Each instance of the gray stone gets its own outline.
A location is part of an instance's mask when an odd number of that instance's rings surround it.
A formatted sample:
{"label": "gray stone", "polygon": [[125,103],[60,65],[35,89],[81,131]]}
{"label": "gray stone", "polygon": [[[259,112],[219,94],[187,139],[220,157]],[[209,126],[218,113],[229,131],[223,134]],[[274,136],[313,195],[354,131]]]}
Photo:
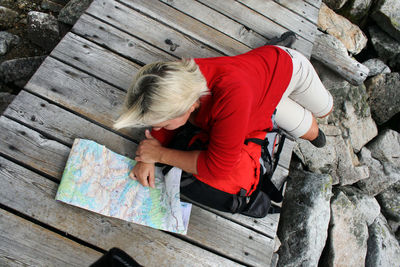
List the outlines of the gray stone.
{"label": "gray stone", "polygon": [[18,12],[15,11],[6,7],[0,6],[0,29],[6,29],[11,28],[14,24],[18,16]]}
{"label": "gray stone", "polygon": [[371,16],[383,30],[396,39],[400,42],[400,1],[396,0],[379,0],[374,11]]}
{"label": "gray stone", "polygon": [[0,64],[0,80],[3,80],[5,83],[12,82],[19,80],[28,80],[33,74],[43,61],[45,58],[45,56],[41,56],[37,57],[23,58],[5,61]]}
{"label": "gray stone", "polygon": [[366,267],[387,266],[389,267],[394,266],[398,266],[400,261],[400,246],[394,235],[391,231],[389,227],[385,218],[381,214],[369,228],[368,250],[365,265]]}
{"label": "gray stone", "polygon": [[400,42],[396,40],[383,31],[377,26],[372,26],[368,28],[371,37],[371,41],[374,48],[377,52],[380,58],[387,64],[392,68],[400,68]]}
{"label": "gray stone", "polygon": [[391,73],[391,71],[389,67],[380,59],[378,58],[373,58],[375,59],[370,59],[364,62],[363,61],[363,65],[367,66],[369,69],[370,70],[368,75],[369,77],[381,74]]}
{"label": "gray stone", "polygon": [[380,133],[378,137],[368,144],[367,147],[371,152],[374,158],[382,162],[390,162],[395,165],[400,166],[400,133],[397,132],[390,129],[385,129]]}
{"label": "gray stone", "polygon": [[[367,110],[364,114],[356,113],[361,109],[356,109],[362,105],[361,101],[357,103],[348,101],[345,101],[343,105],[344,109],[344,116],[342,120],[337,122],[343,130],[342,131],[346,130],[348,134],[351,146],[356,153],[360,151],[362,147],[375,137],[379,133],[375,122]],[[363,85],[357,88],[358,89],[362,88],[365,86]],[[369,110],[369,107],[363,107],[368,110]]]}
{"label": "gray stone", "polygon": [[15,95],[9,93],[1,92],[0,93],[0,116],[8,106],[13,100],[15,97]]}
{"label": "gray stone", "polygon": [[325,245],[330,217],[330,200],[332,193],[332,179],[329,175],[317,174],[306,172],[298,171],[291,174],[291,178],[288,178],[287,187],[280,217],[280,224],[278,232],[278,236],[281,241],[281,246],[278,252],[279,256],[278,266],[283,266],[287,267],[294,266],[317,266],[320,256]]}
{"label": "gray stone", "polygon": [[382,208],[382,212],[385,217],[389,220],[391,220],[398,223],[400,222],[400,182],[399,182],[397,183],[396,183],[392,186],[378,195],[377,194],[377,199],[379,202]]}
{"label": "gray stone", "polygon": [[319,14],[318,23],[318,27],[323,31],[335,37],[340,40],[351,54],[357,54],[366,46],[367,42],[367,37],[358,26],[352,23],[344,17],[337,14],[322,2],[321,7]]}
{"label": "gray stone", "polygon": [[380,214],[381,212],[381,208],[376,198],[365,194],[363,191],[353,186],[345,186],[339,188],[346,196],[355,206],[357,210],[362,216],[367,225],[371,225]]}
{"label": "gray stone", "polygon": [[19,37],[16,35],[9,33],[10,32],[1,31],[0,34],[0,55],[5,55],[9,50],[12,46],[14,46],[18,45],[20,41],[20,37]]}
{"label": "gray stone", "polygon": [[362,24],[365,20],[365,18],[369,15],[369,11],[372,5],[373,1],[374,0],[350,0],[344,8],[340,10],[340,14],[342,15],[348,19],[352,22],[358,25]]}
{"label": "gray stone", "polygon": [[360,163],[364,164],[368,166],[369,172],[369,177],[358,182],[357,181],[357,186],[364,192],[369,195],[374,196],[384,191],[391,186],[396,183],[400,181],[400,166],[394,164],[389,162],[381,162],[373,157],[370,150],[365,146],[361,151],[359,155],[360,159]]}
{"label": "gray stone", "polygon": [[294,150],[294,152],[302,161],[305,166],[311,171],[317,173],[327,173],[331,175],[333,179],[333,184],[339,184],[343,185],[352,184],[365,178],[369,177],[369,171],[367,166],[363,166],[358,162],[358,158],[354,155],[352,147],[348,142],[344,140],[341,134],[331,135],[325,130],[326,126],[320,123],[320,128],[325,132],[327,143],[324,148],[316,148],[309,142],[301,139],[297,140],[297,145]]}
{"label": "gray stone", "polygon": [[337,191],[331,201],[331,214],[327,252],[324,256],[323,262],[323,266],[330,266],[363,267],[364,265],[367,252],[368,227],[362,215],[354,204],[347,197],[343,192]]}
{"label": "gray stone", "polygon": [[334,108],[332,114],[327,118],[329,123],[340,127],[344,138],[350,138],[350,143],[356,153],[360,151],[360,149],[377,135],[378,131],[375,123],[371,116],[370,108],[367,101],[368,97],[365,86],[362,84],[358,86],[354,86],[345,81],[332,71],[324,66],[313,61],[314,67],[315,67],[322,82],[326,88],[332,94],[334,101]]}
{"label": "gray stone", "polygon": [[59,29],[57,20],[54,16],[44,13],[32,11],[28,13],[28,23],[27,36],[32,42],[49,51],[55,47],[59,40]]}
{"label": "gray stone", "polygon": [[346,4],[347,0],[323,0],[324,3],[330,8],[334,10],[337,10],[341,8]]}
{"label": "gray stone", "polygon": [[71,25],[75,24],[75,23],[79,18],[84,11],[88,8],[92,0],[72,0],[68,2],[68,3],[60,12],[58,18],[58,20],[64,23]]}
{"label": "gray stone", "polygon": [[59,4],[49,0],[43,0],[41,4],[41,8],[45,10],[49,10],[53,12],[59,12],[63,7],[63,5]]}
{"label": "gray stone", "polygon": [[389,73],[387,74],[380,74],[373,77],[367,80],[365,84],[367,88],[367,92],[369,96],[368,101],[369,105],[371,108],[372,117],[378,125],[382,124],[389,120],[400,111],[400,73]]}

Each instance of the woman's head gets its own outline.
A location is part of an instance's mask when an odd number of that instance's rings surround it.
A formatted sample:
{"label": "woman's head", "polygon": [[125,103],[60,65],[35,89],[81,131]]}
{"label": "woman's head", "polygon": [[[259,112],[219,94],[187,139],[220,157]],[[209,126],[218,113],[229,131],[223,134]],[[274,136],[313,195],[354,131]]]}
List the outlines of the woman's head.
{"label": "woman's head", "polygon": [[191,110],[200,97],[208,93],[207,84],[196,63],[193,59],[170,62],[159,62],[146,65],[139,70],[135,77],[131,87],[128,90],[125,100],[123,113],[114,124],[114,128],[118,129],[128,127],[132,127],[161,126],[162,123],[183,117]]}

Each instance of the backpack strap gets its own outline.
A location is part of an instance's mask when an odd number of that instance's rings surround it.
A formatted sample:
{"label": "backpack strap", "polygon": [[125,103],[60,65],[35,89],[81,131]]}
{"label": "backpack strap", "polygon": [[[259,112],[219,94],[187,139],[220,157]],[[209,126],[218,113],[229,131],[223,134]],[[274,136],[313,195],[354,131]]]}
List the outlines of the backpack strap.
{"label": "backpack strap", "polygon": [[242,188],[239,193],[238,195],[233,195],[233,200],[231,205],[230,210],[232,213],[236,213],[240,212],[245,208],[248,203],[250,199],[251,198],[246,196],[247,192],[246,190]]}
{"label": "backpack strap", "polygon": [[260,179],[259,183],[261,186],[261,190],[267,194],[270,198],[272,200],[279,203],[283,200],[283,187],[279,190],[271,180],[273,174],[277,167],[282,150],[286,135],[282,133],[279,129],[275,129],[270,132],[277,132],[281,137],[278,144],[278,149],[274,155],[274,161],[272,161],[272,155],[269,153],[268,148],[269,142],[267,138],[263,139],[253,138],[249,138],[245,140],[246,146],[250,142],[260,145],[262,148],[262,152],[261,156],[264,161],[270,164],[271,168],[271,171],[263,175],[260,175]]}

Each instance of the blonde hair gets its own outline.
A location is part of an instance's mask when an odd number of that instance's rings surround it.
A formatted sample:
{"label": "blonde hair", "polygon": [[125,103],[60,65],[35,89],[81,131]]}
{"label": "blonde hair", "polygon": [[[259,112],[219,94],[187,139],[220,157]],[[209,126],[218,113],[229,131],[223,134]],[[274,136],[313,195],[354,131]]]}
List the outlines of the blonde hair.
{"label": "blonde hair", "polygon": [[130,127],[144,127],[154,125],[172,119],[179,117],[186,113],[195,102],[202,96],[208,94],[207,83],[199,68],[193,59],[182,59],[184,60],[169,62],[158,62],[145,65],[138,72],[135,77],[131,87],[129,88],[125,99],[123,113],[112,126],[116,129]]}

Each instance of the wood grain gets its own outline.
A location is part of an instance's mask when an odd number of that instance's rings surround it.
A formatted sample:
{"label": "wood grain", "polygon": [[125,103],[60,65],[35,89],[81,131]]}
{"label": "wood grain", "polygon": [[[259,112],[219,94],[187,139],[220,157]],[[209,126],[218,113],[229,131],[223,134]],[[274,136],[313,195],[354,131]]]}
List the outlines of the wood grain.
{"label": "wood grain", "polygon": [[170,54],[180,58],[184,57],[189,58],[221,56],[222,54],[194,39],[170,27],[120,3],[116,1],[105,0],[103,1],[94,1],[86,11],[88,13],[108,23],[121,30],[147,42],[147,43],[157,47]]}
{"label": "wood grain", "polygon": [[361,85],[365,81],[368,76],[369,71],[368,67],[365,66],[349,56],[338,53],[336,48],[334,48],[329,45],[317,36],[314,44],[312,57],[325,65],[330,69],[337,73],[342,77],[349,82],[354,85]]}
{"label": "wood grain", "polygon": [[0,265],[3,266],[82,266],[88,266],[98,260],[103,254],[95,250],[86,247],[26,220],[4,210],[0,209]]}
{"label": "wood grain", "polygon": [[[198,1],[211,8],[235,20],[256,32],[269,39],[273,38],[278,37],[285,32],[289,30],[288,29],[273,21],[269,19],[257,12],[253,10],[234,0],[217,1],[209,0],[198,0]],[[312,49],[312,44],[308,41],[300,36],[301,38],[298,39],[293,46],[293,48],[303,53],[306,57],[310,57]]]}
{"label": "wood grain", "polygon": [[95,18],[87,14],[83,14],[78,21],[77,21],[72,29],[73,32],[91,41],[123,56],[142,65],[158,61],[172,61],[177,59],[177,57],[171,55],[160,49],[137,38],[132,35],[118,29]]}
{"label": "wood grain", "polygon": [[[74,68],[48,56],[25,87],[26,90],[58,104],[88,119],[111,129],[114,123],[121,113],[125,95],[126,93],[88,74]],[[119,131],[123,134],[135,140],[140,140],[143,135],[142,130],[128,130]]]}
{"label": "wood grain", "polygon": [[297,14],[273,1],[246,0],[238,0],[239,2],[261,14],[272,21],[278,22],[285,28],[294,32],[299,36],[307,40],[313,44],[315,37],[315,33],[318,27],[304,18],[304,17]]}
{"label": "wood grain", "polygon": [[143,266],[193,266],[237,266],[238,264],[161,231],[142,226],[117,219],[110,218],[56,201],[54,199],[58,185],[43,177],[5,159],[0,157],[1,204],[11,207],[15,210],[60,230],[105,250],[109,250],[113,247],[119,247],[130,255]]}
{"label": "wood grain", "polygon": [[171,7],[160,2],[156,2],[143,0],[119,0],[120,2],[125,4],[134,9],[168,25],[173,28],[189,36],[218,51],[220,51],[226,55],[235,55],[244,53],[250,50],[249,47],[208,26],[182,13]]}
{"label": "wood grain", "polygon": [[134,159],[137,144],[119,135],[109,131],[104,128],[70,112],[61,108],[25,91],[21,91],[11,104],[7,108],[3,115],[13,119],[59,141],[70,146],[73,142],[75,138],[90,139],[105,146],[115,152]]}
{"label": "wood grain", "polygon": [[134,76],[141,66],[130,61],[100,46],[73,33],[68,33],[50,54],[51,56],[69,64],[74,67],[89,73],[93,76],[109,83],[112,85],[125,91],[131,86]]}
{"label": "wood grain", "polygon": [[184,13],[219,31],[252,48],[256,48],[262,46],[269,40],[264,37],[234,20],[194,0],[160,0],[164,3],[167,4]]}
{"label": "wood grain", "polygon": [[[187,238],[202,245],[241,262],[251,263],[251,265],[257,265],[262,263],[269,262],[273,251],[273,240],[265,235],[259,234],[222,217],[220,217],[211,212],[194,207],[192,211]],[[0,117],[0,129],[2,132],[2,139],[9,140],[11,136],[15,135],[15,132],[19,133],[24,132],[23,137],[20,135],[13,139],[12,150],[8,142],[0,142],[3,153],[10,157],[16,158],[24,164],[41,171],[59,180],[61,179],[64,167],[68,157],[69,149],[60,144],[61,148],[58,152],[53,141],[50,147],[45,147],[40,144],[49,142],[43,137],[39,140],[34,138],[38,133],[4,117]],[[46,165],[42,164],[34,159],[31,155],[41,155],[40,157],[46,161]],[[235,241],[229,244],[243,244],[241,245],[226,245],[227,237]],[[22,151],[26,148],[28,155]],[[254,236],[250,241],[249,236]],[[8,132],[5,128],[11,129]]]}

